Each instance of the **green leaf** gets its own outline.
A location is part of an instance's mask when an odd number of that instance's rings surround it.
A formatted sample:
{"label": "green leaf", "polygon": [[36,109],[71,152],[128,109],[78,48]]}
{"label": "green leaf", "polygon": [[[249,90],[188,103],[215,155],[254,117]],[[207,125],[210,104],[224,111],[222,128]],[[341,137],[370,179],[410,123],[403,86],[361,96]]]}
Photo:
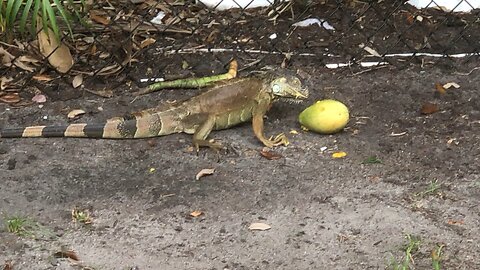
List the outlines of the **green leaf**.
{"label": "green leaf", "polygon": [[12,22],[11,20],[11,25],[14,25],[15,20],[22,4],[23,2],[23,0],[15,0],[14,6],[13,6],[11,15],[13,16],[11,16]]}
{"label": "green leaf", "polygon": [[61,2],[58,0],[53,0],[56,5],[57,8],[61,16],[65,22],[68,28],[70,35],[73,36],[73,33],[71,27],[71,23],[72,19],[68,12],[65,11],[63,7]]}
{"label": "green leaf", "polygon": [[24,8],[20,22],[20,32],[23,33],[25,32],[25,28],[27,19],[30,12],[31,7],[33,2],[33,0],[27,0],[27,1]]}
{"label": "green leaf", "polygon": [[32,36],[36,36],[37,34],[37,18],[39,13],[40,7],[40,5],[41,1],[37,0],[36,0],[34,4],[34,6],[32,16],[32,21],[31,32]]}
{"label": "green leaf", "polygon": [[[50,27],[54,34],[58,42],[60,39],[60,34],[55,15],[55,12],[49,0],[44,0],[43,3],[43,13],[44,17],[42,18],[43,20],[44,29],[48,34],[48,27]],[[47,18],[46,16],[48,16],[48,20]],[[50,25],[47,24],[50,23]]]}
{"label": "green leaf", "polygon": [[15,20],[12,17],[11,13],[16,0],[8,0],[7,3],[5,14],[6,24],[8,28],[9,26],[13,24],[11,23]]}
{"label": "green leaf", "polygon": [[382,161],[375,156],[372,156],[367,158],[361,163],[364,164],[382,164]]}

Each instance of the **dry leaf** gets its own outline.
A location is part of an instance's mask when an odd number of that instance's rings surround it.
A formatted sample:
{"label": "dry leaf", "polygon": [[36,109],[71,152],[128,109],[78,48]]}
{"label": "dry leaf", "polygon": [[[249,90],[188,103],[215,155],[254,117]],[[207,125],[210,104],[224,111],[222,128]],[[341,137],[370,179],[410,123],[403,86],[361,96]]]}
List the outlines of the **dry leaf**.
{"label": "dry leaf", "polygon": [[438,93],[439,92],[440,94],[444,94],[446,93],[446,89],[439,83],[435,83],[435,87]]}
{"label": "dry leaf", "polygon": [[464,220],[456,220],[450,219],[446,222],[448,222],[448,224],[453,225],[464,225],[465,221],[464,223]]}
{"label": "dry leaf", "polygon": [[79,87],[83,82],[83,75],[81,74],[79,74],[75,76],[72,82],[72,86],[75,88]]}
{"label": "dry leaf", "polygon": [[100,23],[98,24],[109,25],[110,23],[110,17],[108,17],[106,13],[101,11],[95,10],[90,10],[89,14],[91,19],[95,22]]}
{"label": "dry leaf", "polygon": [[249,226],[249,230],[258,230],[263,231],[271,229],[271,226],[267,224],[263,223],[253,223]]}
{"label": "dry leaf", "polygon": [[450,82],[445,84],[444,83],[443,88],[448,89],[452,87],[456,88],[456,89],[460,88],[460,85],[454,82]]}
{"label": "dry leaf", "polygon": [[[41,21],[38,21],[37,24],[38,29],[37,30],[38,34],[37,36],[40,50],[43,55],[48,58],[49,63],[58,71],[62,73],[68,72],[73,65],[73,58],[68,47],[64,44],[58,42],[52,30],[47,28],[47,34],[42,28],[41,30],[42,25]],[[37,19],[40,20],[42,19],[40,18]]]}
{"label": "dry leaf", "polygon": [[345,157],[346,155],[347,157],[347,153],[342,151],[338,152],[336,152],[332,154],[332,158],[336,159]]}
{"label": "dry leaf", "polygon": [[4,265],[3,270],[13,270],[13,264],[10,260],[6,260]]}
{"label": "dry leaf", "polygon": [[296,135],[297,133],[298,135],[298,131],[292,129],[289,133],[292,134]]}
{"label": "dry leaf", "polygon": [[196,180],[198,180],[202,177],[208,175],[210,175],[214,173],[215,169],[211,168],[213,169],[203,169],[199,172],[197,174],[195,177]]}
{"label": "dry leaf", "polygon": [[18,93],[10,93],[0,96],[0,102],[5,102],[3,103],[11,104],[20,102],[21,99]]}
{"label": "dry leaf", "polygon": [[421,113],[426,115],[434,113],[438,111],[439,111],[439,109],[438,105],[432,103],[428,103],[428,102],[424,104],[423,105],[421,109]]}
{"label": "dry leaf", "polygon": [[34,76],[33,75],[33,79],[37,80],[38,81],[48,82],[54,79],[48,75],[43,74],[39,74]]}
{"label": "dry leaf", "polygon": [[69,258],[76,261],[79,261],[79,259],[75,252],[72,250],[66,250],[64,251],[60,251],[55,253],[54,256],[57,258]]}
{"label": "dry leaf", "polygon": [[75,110],[70,111],[67,116],[69,120],[70,119],[76,119],[80,116],[86,113],[84,110],[79,109],[75,109]]}
{"label": "dry leaf", "polygon": [[204,214],[202,213],[204,212],[200,211],[197,210],[192,212],[191,211],[190,216],[194,217],[198,217]]}
{"label": "dry leaf", "polygon": [[151,38],[147,38],[143,40],[140,45],[140,49],[141,47],[142,49],[151,45],[152,43],[153,45],[156,41],[155,39]]}
{"label": "dry leaf", "polygon": [[13,79],[12,77],[6,77],[2,76],[1,78],[0,76],[0,90],[2,90],[6,89],[9,82],[14,80]]}
{"label": "dry leaf", "polygon": [[260,155],[265,158],[269,160],[277,160],[283,157],[281,154],[272,151],[268,151],[268,148],[264,148],[260,151]]}
{"label": "dry leaf", "polygon": [[40,103],[45,103],[47,100],[46,96],[42,94],[36,94],[32,99],[33,102]]}

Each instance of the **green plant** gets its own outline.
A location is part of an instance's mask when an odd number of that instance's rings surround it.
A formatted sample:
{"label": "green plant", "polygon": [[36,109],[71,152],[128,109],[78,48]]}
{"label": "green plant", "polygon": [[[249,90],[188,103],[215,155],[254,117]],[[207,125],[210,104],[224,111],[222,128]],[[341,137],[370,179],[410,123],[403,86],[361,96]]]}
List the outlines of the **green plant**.
{"label": "green plant", "polygon": [[72,35],[72,24],[74,20],[74,17],[83,22],[81,12],[86,8],[86,4],[85,0],[80,0],[79,4],[75,4],[73,0],[59,1],[61,0],[0,0],[0,28],[7,33],[7,37],[11,37],[16,27],[23,35],[26,31],[28,23],[30,26],[30,33],[35,37],[37,30],[37,20],[42,23],[42,27],[46,32],[49,27],[53,32],[58,41],[60,38],[60,28],[58,22],[57,15],[61,18],[69,30],[70,35]]}
{"label": "green plant", "polygon": [[432,262],[432,266],[434,270],[441,270],[441,263],[442,250],[444,246],[445,245],[437,245],[437,247],[433,250],[431,254]]}
{"label": "green plant", "polygon": [[430,194],[435,194],[441,187],[441,183],[438,182],[438,180],[433,180],[429,185],[426,190],[419,192],[415,194],[416,196],[423,197]]}
{"label": "green plant", "polygon": [[407,245],[403,248],[405,255],[401,263],[397,262],[393,257],[390,263],[390,269],[397,270],[407,270],[411,269],[410,266],[410,262],[413,262],[413,258],[412,254],[417,251],[420,244],[420,240],[418,237],[407,234],[406,237],[408,241]]}
{"label": "green plant", "polygon": [[35,229],[36,225],[35,223],[25,218],[19,217],[11,217],[6,220],[6,223],[7,231],[23,237],[26,236],[33,236],[33,230]]}

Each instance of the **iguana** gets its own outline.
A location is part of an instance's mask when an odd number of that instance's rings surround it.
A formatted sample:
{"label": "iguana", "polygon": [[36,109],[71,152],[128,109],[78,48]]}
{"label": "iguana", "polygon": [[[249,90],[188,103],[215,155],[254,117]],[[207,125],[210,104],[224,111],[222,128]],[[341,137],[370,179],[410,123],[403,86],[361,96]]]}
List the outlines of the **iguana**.
{"label": "iguana", "polygon": [[206,146],[219,149],[221,144],[207,140],[211,131],[225,129],[251,120],[255,136],[267,147],[271,147],[288,143],[286,136],[281,134],[272,139],[265,136],[264,131],[264,117],[274,101],[278,99],[298,100],[308,98],[308,91],[302,88],[300,80],[296,76],[280,71],[272,71],[243,78],[235,78],[210,84],[204,92],[168,109],[153,108],[119,117],[109,119],[103,123],[77,123],[60,126],[34,126],[15,128],[0,129],[0,138],[55,137],[74,137],[120,139],[133,138],[145,138],[165,135],[182,132],[193,135],[193,143],[198,152],[199,146]]}

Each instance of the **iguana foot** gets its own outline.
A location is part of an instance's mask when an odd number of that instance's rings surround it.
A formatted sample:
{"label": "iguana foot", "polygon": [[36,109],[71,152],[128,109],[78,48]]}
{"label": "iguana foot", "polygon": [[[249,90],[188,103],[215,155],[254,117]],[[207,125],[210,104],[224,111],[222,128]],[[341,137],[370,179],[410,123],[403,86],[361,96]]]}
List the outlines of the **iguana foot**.
{"label": "iguana foot", "polygon": [[195,149],[198,154],[200,147],[208,147],[216,151],[217,152],[219,152],[222,148],[223,147],[221,143],[215,142],[213,140],[207,141],[209,140],[194,140],[193,144]]}
{"label": "iguana foot", "polygon": [[273,138],[273,136],[271,136],[268,140],[263,142],[265,146],[269,148],[274,148],[272,147],[282,145],[287,146],[289,143],[289,141],[287,137],[284,133],[281,133],[279,134]]}

